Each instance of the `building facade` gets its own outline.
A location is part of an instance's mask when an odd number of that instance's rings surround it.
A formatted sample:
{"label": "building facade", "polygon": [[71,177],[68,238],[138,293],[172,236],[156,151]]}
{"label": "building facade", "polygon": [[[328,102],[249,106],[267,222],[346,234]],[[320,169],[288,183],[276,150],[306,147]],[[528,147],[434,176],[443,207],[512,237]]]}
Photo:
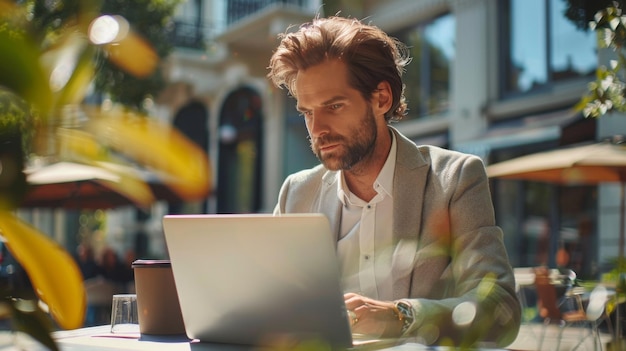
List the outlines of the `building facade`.
{"label": "building facade", "polygon": [[[289,173],[318,164],[309,148],[304,124],[294,108],[295,102],[285,91],[272,87],[266,78],[268,59],[278,42],[277,35],[294,28],[326,10],[339,10],[340,15],[366,19],[409,45],[413,59],[405,75],[409,113],[396,127],[416,142],[436,145],[478,155],[488,164],[531,153],[578,143],[590,142],[624,132],[626,127],[619,117],[607,116],[598,120],[586,119],[573,108],[585,92],[602,57],[598,52],[595,33],[578,29],[564,15],[566,0],[429,0],[335,1],[323,7],[320,1],[210,1],[188,1],[177,14],[177,28],[195,28],[196,39],[186,40],[179,30],[175,42],[192,44],[179,46],[168,62],[172,87],[192,87],[190,96],[206,103],[208,151],[216,173],[215,194],[208,201],[208,212],[270,212],[274,206],[280,185]],[[618,202],[614,185],[574,187],[560,187],[548,184],[493,180],[492,187],[499,225],[504,228],[511,261],[515,266],[558,265],[556,252],[565,250],[569,258],[567,264],[585,276],[597,275],[605,264],[604,259],[617,255]],[[162,103],[173,117],[182,102],[171,103],[166,100]]]}
{"label": "building facade", "polygon": [[[145,230],[150,236],[153,254],[165,255],[159,219],[167,212],[197,212],[220,213],[272,212],[280,186],[288,174],[318,164],[309,147],[305,125],[286,91],[273,87],[266,78],[268,62],[280,35],[317,16],[338,13],[372,23],[409,45],[412,58],[404,77],[409,108],[407,118],[393,125],[418,144],[428,144],[479,155],[487,165],[527,154],[580,143],[589,143],[626,132],[626,119],[621,116],[605,116],[597,120],[585,118],[573,108],[586,91],[598,65],[608,62],[609,54],[597,48],[595,33],[578,29],[564,15],[567,0],[332,0],[187,0],[177,10],[172,33],[175,50],[165,63],[168,84],[157,100],[155,114],[173,124],[206,149],[212,164],[215,190],[205,202],[175,207],[157,203],[149,217],[138,222],[135,213],[127,208],[108,212],[105,239],[121,251],[133,241],[127,234]],[[617,184],[566,187],[532,182],[493,180],[491,184],[498,225],[502,226],[512,266],[567,265],[583,277],[597,278],[617,255],[620,210]],[[34,210],[21,215],[49,233],[71,250],[77,243],[72,234],[77,231],[78,214],[60,211]]]}

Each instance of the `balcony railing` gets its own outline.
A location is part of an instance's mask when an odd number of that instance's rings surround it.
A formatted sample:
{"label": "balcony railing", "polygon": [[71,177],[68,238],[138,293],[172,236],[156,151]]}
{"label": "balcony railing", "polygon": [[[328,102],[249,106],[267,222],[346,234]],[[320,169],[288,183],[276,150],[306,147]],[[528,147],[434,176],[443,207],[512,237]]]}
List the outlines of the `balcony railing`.
{"label": "balcony railing", "polygon": [[309,0],[229,0],[227,8],[227,24],[230,25],[238,21],[243,18],[260,11],[265,8],[271,5],[277,4],[290,5],[298,7],[305,7]]}
{"label": "balcony railing", "polygon": [[197,49],[203,50],[209,41],[229,26],[244,18],[254,14],[270,6],[285,6],[305,9],[311,0],[227,0],[227,4],[225,18],[225,26],[223,21],[215,22],[207,24],[201,22],[202,20],[191,22],[179,19],[174,21],[170,37],[171,42],[175,47]]}
{"label": "balcony railing", "polygon": [[199,49],[205,49],[205,40],[207,36],[203,26],[198,24],[179,21],[175,21],[174,24],[170,39],[172,44],[176,47]]}

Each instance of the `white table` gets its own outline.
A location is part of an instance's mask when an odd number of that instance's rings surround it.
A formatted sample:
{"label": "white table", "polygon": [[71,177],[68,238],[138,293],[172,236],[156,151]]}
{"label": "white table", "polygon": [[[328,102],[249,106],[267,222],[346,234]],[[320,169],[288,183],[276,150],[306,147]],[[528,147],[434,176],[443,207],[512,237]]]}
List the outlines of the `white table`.
{"label": "white table", "polygon": [[[118,351],[122,350],[135,351],[242,351],[262,351],[262,349],[237,345],[214,344],[191,342],[182,338],[171,338],[164,337],[159,340],[142,338],[137,334],[118,335],[110,333],[110,325],[106,325],[73,330],[52,333],[61,351]],[[35,351],[46,351],[48,350],[26,335],[13,336],[7,332],[1,332],[0,337],[0,351],[20,351],[24,350]],[[420,351],[429,350],[446,351],[454,349],[438,347],[430,347],[415,343],[408,343],[391,347],[376,348],[376,350],[411,351]],[[363,350],[373,350],[367,347]],[[483,349],[491,351],[497,349]]]}

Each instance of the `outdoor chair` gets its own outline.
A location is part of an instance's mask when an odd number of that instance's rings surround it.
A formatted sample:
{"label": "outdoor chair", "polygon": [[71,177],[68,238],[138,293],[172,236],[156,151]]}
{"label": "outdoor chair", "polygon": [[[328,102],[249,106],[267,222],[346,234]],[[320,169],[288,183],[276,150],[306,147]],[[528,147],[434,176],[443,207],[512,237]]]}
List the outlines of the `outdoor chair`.
{"label": "outdoor chair", "polygon": [[590,296],[587,308],[584,308],[582,295],[578,293],[573,289],[569,289],[565,294],[565,296],[559,297],[557,293],[557,289],[550,279],[549,272],[545,267],[537,267],[535,270],[535,284],[537,295],[537,306],[540,317],[543,318],[544,324],[538,345],[538,349],[542,350],[546,332],[550,324],[557,324],[559,328],[556,351],[560,348],[564,330],[570,327],[584,328],[587,332],[582,334],[575,345],[571,350],[576,350],[590,337],[592,338],[594,350],[602,350],[603,348],[599,330],[599,324],[606,319],[605,308],[607,297],[607,291],[601,287],[594,289]]}
{"label": "outdoor chair", "polygon": [[516,294],[520,303],[522,314],[522,324],[530,324],[532,320],[536,318],[536,309],[530,307],[534,307],[534,303],[530,304],[527,295],[527,290],[533,287],[535,279],[534,267],[516,267],[513,269],[514,273]]}

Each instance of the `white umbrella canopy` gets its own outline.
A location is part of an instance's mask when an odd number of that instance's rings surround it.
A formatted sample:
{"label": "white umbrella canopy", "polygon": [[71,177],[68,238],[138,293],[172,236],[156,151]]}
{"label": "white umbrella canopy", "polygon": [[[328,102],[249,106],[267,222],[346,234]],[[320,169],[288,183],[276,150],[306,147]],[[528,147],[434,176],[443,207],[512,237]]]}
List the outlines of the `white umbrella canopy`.
{"label": "white umbrella canopy", "polygon": [[488,177],[548,182],[568,185],[587,184],[591,185],[609,182],[626,182],[626,145],[610,143],[609,141],[587,145],[565,148],[532,154],[494,164],[487,167]]}
{"label": "white umbrella canopy", "polygon": [[565,185],[595,185],[603,183],[620,183],[620,223],[618,257],[620,261],[624,258],[624,247],[626,239],[624,224],[624,214],[626,207],[625,187],[626,183],[626,145],[607,141],[592,144],[569,147],[527,155],[487,166],[486,169],[488,177],[495,178],[544,182]]}
{"label": "white umbrella canopy", "polygon": [[59,162],[39,167],[35,167],[25,170],[29,186],[29,190],[20,207],[26,208],[33,207],[44,207],[90,209],[106,209],[121,206],[134,205],[140,207],[146,206],[157,200],[174,201],[180,201],[179,197],[154,173],[132,169],[124,170],[127,176],[124,176],[124,172],[115,172],[116,168],[109,164],[105,168],[71,162]]}

